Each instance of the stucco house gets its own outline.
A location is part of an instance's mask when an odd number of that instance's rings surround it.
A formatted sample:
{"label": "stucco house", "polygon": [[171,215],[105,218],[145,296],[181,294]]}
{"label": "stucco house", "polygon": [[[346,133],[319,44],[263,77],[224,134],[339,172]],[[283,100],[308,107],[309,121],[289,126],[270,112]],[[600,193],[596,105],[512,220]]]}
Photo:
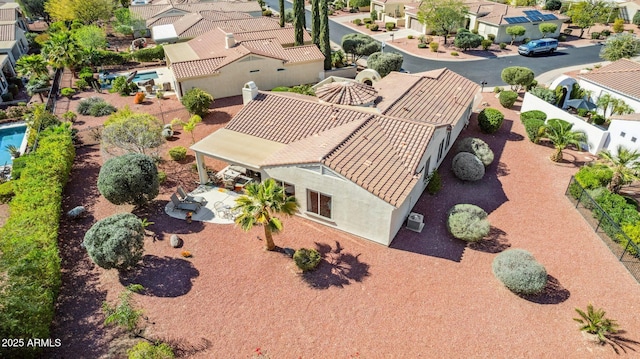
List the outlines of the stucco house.
{"label": "stucco house", "polygon": [[371,0],[370,8],[377,13],[377,17],[380,21],[387,22],[395,22],[399,26],[404,26],[405,10],[405,6],[416,1],[414,0]]}
{"label": "stucco house", "polygon": [[[486,37],[490,34],[495,35],[494,43],[499,43],[503,42],[508,43],[511,41],[511,36],[506,33],[506,28],[510,26],[519,25],[525,27],[526,31],[525,35],[515,40],[519,41],[525,38],[538,39],[543,37],[539,29],[540,23],[552,23],[557,25],[557,29],[554,33],[545,35],[548,37],[559,37],[561,26],[568,18],[567,16],[538,9],[534,7],[516,7],[489,1],[470,1],[465,4],[468,6],[468,12],[466,16],[466,23],[460,26],[472,30],[477,30],[479,35]],[[418,16],[419,6],[409,5],[406,11],[406,21],[409,28],[425,33],[431,31],[418,22]]]}
{"label": "stucco house", "polygon": [[636,111],[640,113],[640,73],[640,63],[627,59],[621,59],[593,71],[578,76],[578,83],[580,87],[590,91],[595,102],[601,95],[606,93],[614,98],[621,99]]}
{"label": "stucco house", "polygon": [[177,95],[181,96],[191,88],[199,88],[218,98],[240,95],[242,86],[249,81],[253,81],[264,90],[280,86],[291,86],[318,82],[324,75],[324,56],[316,46],[311,44],[311,37],[305,31],[304,42],[311,45],[294,46],[294,27],[278,28],[260,31],[229,32],[219,28],[206,33],[186,42],[164,46],[167,64],[173,71],[176,81],[175,87]]}
{"label": "stucco house", "polygon": [[11,2],[0,3],[0,54],[6,54],[13,67],[15,64],[16,60],[28,52],[28,42],[25,35],[28,31],[24,16],[18,4]]}
{"label": "stucco house", "polygon": [[640,9],[640,0],[634,0],[630,1],[622,1],[617,3],[618,8],[619,12],[619,17],[625,20],[626,22],[631,23],[635,15]]}
{"label": "stucco house", "polygon": [[209,14],[195,13],[189,14],[182,17],[175,22],[164,25],[159,25],[151,27],[151,36],[155,43],[174,43],[194,38],[206,32],[213,30],[217,28],[221,28],[228,32],[242,32],[268,30],[280,28],[279,23],[273,19],[265,17],[257,18],[252,17],[245,13],[237,13],[239,12],[228,13],[210,12]]}
{"label": "stucco house", "polygon": [[[338,99],[342,105],[324,101],[320,98],[293,94],[261,91],[252,83],[248,83],[243,90],[244,107],[225,127],[209,135],[191,147],[196,155],[201,184],[209,181],[205,169],[208,156],[242,168],[258,180],[273,178],[282,183],[287,193],[296,196],[300,204],[299,216],[389,246],[425,189],[430,175],[439,165],[470,117],[479,86],[471,81],[447,69],[440,69],[417,74],[392,73],[372,86],[357,84],[367,88],[361,96],[355,96],[353,83],[349,81],[332,82],[326,85],[334,87],[324,100]],[[341,87],[353,100],[353,106],[343,104],[344,97],[335,95],[335,87]],[[372,102],[369,97],[376,92],[378,100]]]}

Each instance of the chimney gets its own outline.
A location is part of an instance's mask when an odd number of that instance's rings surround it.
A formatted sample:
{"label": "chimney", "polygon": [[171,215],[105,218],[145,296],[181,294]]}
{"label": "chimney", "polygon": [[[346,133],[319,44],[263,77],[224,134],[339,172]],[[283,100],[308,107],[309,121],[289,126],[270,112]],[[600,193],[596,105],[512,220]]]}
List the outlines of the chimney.
{"label": "chimney", "polygon": [[250,81],[250,82],[246,83],[243,88],[242,91],[243,101],[243,105],[245,105],[255,99],[258,94],[258,88],[254,82]]}
{"label": "chimney", "polygon": [[225,48],[228,49],[233,48],[235,45],[235,39],[233,35],[233,33],[227,33],[225,39]]}

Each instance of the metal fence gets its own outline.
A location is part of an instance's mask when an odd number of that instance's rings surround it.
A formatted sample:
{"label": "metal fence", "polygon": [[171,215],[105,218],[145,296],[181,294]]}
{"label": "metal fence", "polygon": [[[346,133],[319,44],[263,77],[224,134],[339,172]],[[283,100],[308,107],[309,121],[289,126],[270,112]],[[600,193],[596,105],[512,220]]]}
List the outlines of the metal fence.
{"label": "metal fence", "polygon": [[572,177],[566,190],[565,194],[570,201],[575,204],[575,207],[578,211],[592,227],[596,233],[612,252],[627,269],[636,280],[640,283],[640,247],[635,243],[625,234],[617,223],[607,214],[581,185]]}
{"label": "metal fence", "polygon": [[63,69],[57,69],[54,76],[50,90],[48,94],[47,102],[46,104],[46,108],[49,112],[54,113],[55,111],[55,106],[61,78],[63,73]]}

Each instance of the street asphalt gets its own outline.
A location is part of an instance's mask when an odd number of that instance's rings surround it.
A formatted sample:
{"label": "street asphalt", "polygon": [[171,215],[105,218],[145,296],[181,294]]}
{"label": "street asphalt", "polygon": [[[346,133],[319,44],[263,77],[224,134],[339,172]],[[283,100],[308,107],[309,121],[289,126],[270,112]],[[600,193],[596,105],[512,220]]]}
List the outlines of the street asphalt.
{"label": "street asphalt", "polygon": [[[508,56],[469,61],[444,61],[421,58],[392,47],[392,43],[387,42],[385,52],[394,51],[402,54],[404,58],[403,69],[411,73],[420,72],[445,67],[477,83],[486,82],[485,88],[505,85],[500,76],[502,70],[507,67],[514,66],[523,66],[529,68],[537,75],[562,68],[585,64],[591,64],[600,62],[599,53],[601,46],[597,45],[559,50],[550,55],[532,57],[518,56]],[[354,32],[352,28],[330,19],[330,39],[339,45],[343,36]],[[278,0],[265,0],[266,4],[273,10],[279,10]],[[310,11],[306,10],[307,28],[311,27]],[[291,2],[285,1],[285,9],[292,8]]]}

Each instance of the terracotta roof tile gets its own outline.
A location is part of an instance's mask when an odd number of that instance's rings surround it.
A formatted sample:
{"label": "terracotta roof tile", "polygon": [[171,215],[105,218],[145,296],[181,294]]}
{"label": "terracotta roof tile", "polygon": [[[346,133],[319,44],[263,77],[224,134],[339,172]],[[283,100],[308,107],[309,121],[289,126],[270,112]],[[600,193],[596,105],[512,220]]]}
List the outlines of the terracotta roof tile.
{"label": "terracotta roof tile", "polygon": [[371,103],[378,98],[378,92],[371,86],[357,82],[345,81],[339,81],[326,84],[316,89],[316,96],[322,100],[329,103],[356,106]]}
{"label": "terracotta roof tile", "polygon": [[15,41],[16,39],[16,28],[15,24],[3,24],[5,25],[0,25],[0,41]]}
{"label": "terracotta roof tile", "polygon": [[586,74],[578,76],[582,79],[593,83],[605,88],[625,95],[640,101],[640,72],[640,63],[626,59],[622,59]]}
{"label": "terracotta roof tile", "polygon": [[15,8],[0,8],[0,21],[17,21],[18,19],[18,14]]}
{"label": "terracotta roof tile", "polygon": [[171,65],[174,75],[177,79],[182,79],[194,77],[198,77],[206,75],[215,74],[218,68],[218,65],[224,61],[224,58],[210,58],[201,60],[189,61],[174,63]]}

